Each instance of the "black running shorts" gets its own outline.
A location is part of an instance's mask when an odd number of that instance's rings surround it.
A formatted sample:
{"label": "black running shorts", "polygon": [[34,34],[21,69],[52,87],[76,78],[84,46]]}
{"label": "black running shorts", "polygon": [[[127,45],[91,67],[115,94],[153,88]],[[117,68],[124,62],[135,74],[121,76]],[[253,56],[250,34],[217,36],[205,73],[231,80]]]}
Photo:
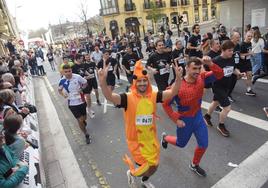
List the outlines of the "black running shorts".
{"label": "black running shorts", "polygon": [[69,106],[69,108],[76,119],[80,118],[82,116],[86,116],[86,107],[87,107],[86,103],[82,103],[82,104],[74,106]]}

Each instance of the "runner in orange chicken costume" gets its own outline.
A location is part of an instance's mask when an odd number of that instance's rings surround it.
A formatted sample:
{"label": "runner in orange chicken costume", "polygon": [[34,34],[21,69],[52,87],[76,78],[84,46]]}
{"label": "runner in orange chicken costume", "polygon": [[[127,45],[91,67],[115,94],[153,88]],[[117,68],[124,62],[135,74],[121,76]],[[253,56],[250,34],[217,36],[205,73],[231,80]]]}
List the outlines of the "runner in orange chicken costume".
{"label": "runner in orange chicken costume", "polygon": [[[106,79],[108,68],[106,65],[103,69],[99,70],[99,75],[100,85],[104,96],[110,101],[119,107],[124,108],[124,113],[126,137],[129,150],[134,161],[132,162],[131,158],[126,155],[122,158],[128,166],[130,170],[127,171],[128,181],[130,188],[135,184],[135,177],[142,177],[141,183],[145,187],[149,188],[154,187],[153,184],[148,181],[149,177],[154,174],[157,169],[159,162],[160,149],[157,134],[155,121],[156,105],[164,100],[171,98],[177,94],[180,86],[181,81],[182,69],[175,65],[176,75],[176,80],[170,89],[163,91],[153,91],[149,79],[147,72],[142,65],[142,61],[138,61],[135,66],[133,78],[133,81],[130,92],[121,94],[112,93],[107,86]],[[135,167],[135,163],[137,164],[137,168]]]}

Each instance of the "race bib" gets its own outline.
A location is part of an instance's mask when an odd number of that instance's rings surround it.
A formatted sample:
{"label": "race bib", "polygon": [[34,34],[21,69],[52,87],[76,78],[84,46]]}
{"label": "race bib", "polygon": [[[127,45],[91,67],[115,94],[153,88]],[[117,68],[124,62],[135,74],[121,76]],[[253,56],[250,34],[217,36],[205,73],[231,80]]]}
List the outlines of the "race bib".
{"label": "race bib", "polygon": [[130,71],[134,71],[134,66],[130,66]]}
{"label": "race bib", "polygon": [[152,125],[153,121],[153,115],[137,115],[136,118],[136,125],[138,125],[147,126]]}
{"label": "race bib", "polygon": [[229,77],[233,74],[234,68],[233,66],[228,66],[224,68],[223,69],[224,75],[225,77]]}
{"label": "race bib", "polygon": [[89,74],[88,76],[90,79],[95,78],[95,75],[93,74]]}
{"label": "race bib", "polygon": [[113,66],[110,65],[109,69],[107,70],[109,71],[113,71]]}
{"label": "race bib", "polygon": [[234,56],[235,64],[237,64],[239,63],[239,56],[236,52],[235,58]]}
{"label": "race bib", "polygon": [[181,59],[179,59],[179,64],[185,64],[185,59],[183,58]]}
{"label": "race bib", "polygon": [[160,75],[163,75],[169,73],[169,69],[165,68],[161,68],[163,69],[160,69]]}

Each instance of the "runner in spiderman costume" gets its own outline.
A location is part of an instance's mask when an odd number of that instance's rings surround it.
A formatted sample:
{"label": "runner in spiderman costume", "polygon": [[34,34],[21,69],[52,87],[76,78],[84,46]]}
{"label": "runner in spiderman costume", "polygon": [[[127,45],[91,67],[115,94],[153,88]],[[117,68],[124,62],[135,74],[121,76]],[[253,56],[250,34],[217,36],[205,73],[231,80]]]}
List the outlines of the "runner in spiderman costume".
{"label": "runner in spiderman costume", "polygon": [[[192,170],[201,176],[206,176],[206,172],[199,165],[200,161],[202,157],[205,152],[208,145],[208,133],[206,125],[202,115],[201,108],[201,104],[204,87],[207,84],[215,81],[223,77],[223,70],[217,65],[213,63],[210,57],[206,56],[202,59],[196,58],[190,58],[186,65],[186,75],[184,76],[179,90],[178,95],[169,100],[165,100],[162,105],[165,111],[174,122],[177,126],[177,136],[172,136],[162,133],[162,139],[161,141],[162,147],[166,149],[169,143],[176,146],[181,147],[185,147],[187,144],[193,132],[197,141],[197,146],[195,150],[193,159],[189,167]],[[209,66],[211,72],[201,72],[201,68],[202,64]],[[172,104],[176,103],[176,110],[172,110]]]}

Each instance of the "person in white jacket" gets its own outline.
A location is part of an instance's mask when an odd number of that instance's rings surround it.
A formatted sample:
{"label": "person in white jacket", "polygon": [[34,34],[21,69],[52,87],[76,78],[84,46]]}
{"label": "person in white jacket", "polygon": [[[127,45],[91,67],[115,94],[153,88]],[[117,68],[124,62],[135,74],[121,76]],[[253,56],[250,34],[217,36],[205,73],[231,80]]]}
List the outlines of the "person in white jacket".
{"label": "person in white jacket", "polygon": [[252,50],[253,54],[251,58],[252,70],[253,75],[257,75],[260,74],[260,71],[262,67],[262,54],[265,43],[263,39],[262,37],[261,39],[261,34],[259,30],[254,30],[253,33],[253,37],[251,41],[252,45]]}

